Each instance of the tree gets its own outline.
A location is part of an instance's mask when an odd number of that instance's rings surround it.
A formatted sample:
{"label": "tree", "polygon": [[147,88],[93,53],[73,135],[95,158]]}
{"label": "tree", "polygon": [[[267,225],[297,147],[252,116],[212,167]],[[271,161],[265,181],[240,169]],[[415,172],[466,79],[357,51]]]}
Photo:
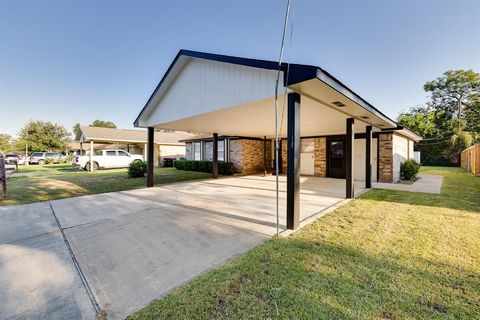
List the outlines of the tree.
{"label": "tree", "polygon": [[76,137],[80,132],[80,123],[76,123],[72,128],[73,135]]}
{"label": "tree", "polygon": [[422,162],[426,164],[457,164],[459,160],[459,153],[467,146],[480,139],[480,74],[470,70],[449,70],[435,80],[425,83],[424,90],[430,95],[426,105],[412,108],[407,112],[401,113],[397,119],[399,124],[406,126],[423,136],[425,140],[420,142],[416,148],[422,152]]}
{"label": "tree", "polygon": [[0,153],[4,153],[11,152],[11,141],[12,139],[10,135],[6,134],[0,134]]}
{"label": "tree", "polygon": [[[457,131],[462,131],[468,121],[480,122],[480,74],[470,70],[448,70],[440,77],[432,81],[427,82],[424,86],[424,90],[430,94],[430,101],[426,104],[432,107],[439,116],[442,115],[446,120],[456,118],[456,127]],[[465,122],[461,121],[467,114],[470,118]]]}
{"label": "tree", "polygon": [[38,120],[39,121],[30,121],[19,131],[18,138],[15,143],[17,150],[25,150],[25,147],[28,146],[28,152],[45,151],[53,151],[60,152],[65,151],[70,140],[70,133],[61,125]]}
{"label": "tree", "polygon": [[113,128],[117,128],[117,127],[113,122],[100,120],[96,119],[98,120],[93,121],[92,124],[89,125],[92,127],[96,127]]}

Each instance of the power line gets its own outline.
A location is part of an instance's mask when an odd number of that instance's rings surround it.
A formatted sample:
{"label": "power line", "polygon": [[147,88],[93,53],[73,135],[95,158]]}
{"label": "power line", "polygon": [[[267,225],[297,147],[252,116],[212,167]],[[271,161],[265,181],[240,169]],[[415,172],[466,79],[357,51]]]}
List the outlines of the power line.
{"label": "power line", "polygon": [[281,69],[284,49],[285,37],[287,29],[288,23],[288,19],[290,8],[291,2],[292,1],[288,0],[287,5],[285,16],[281,44],[279,58],[278,68],[276,80],[275,85],[275,156],[276,190],[276,229],[277,237],[279,234],[279,159],[279,151],[278,112],[278,88]]}

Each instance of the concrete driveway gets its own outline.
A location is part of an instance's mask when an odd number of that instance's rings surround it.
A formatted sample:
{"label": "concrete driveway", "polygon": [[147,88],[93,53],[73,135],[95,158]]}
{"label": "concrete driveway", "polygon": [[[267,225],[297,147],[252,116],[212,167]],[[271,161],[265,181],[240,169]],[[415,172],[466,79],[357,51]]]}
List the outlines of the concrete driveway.
{"label": "concrete driveway", "polygon": [[[112,319],[120,319],[196,276],[257,245],[274,235],[276,231],[274,177],[248,176],[173,184],[159,187],[73,198],[31,205],[0,208],[0,223],[11,221],[10,226],[0,231],[6,231],[0,251],[0,280],[9,282],[8,286],[0,286],[0,318],[27,318],[33,313],[47,318],[69,314],[70,319],[93,319],[95,303]],[[302,177],[301,219],[304,224],[344,202],[344,180]],[[17,283],[16,265],[28,262],[22,274],[35,272],[39,281],[37,295],[31,296],[28,280]],[[28,249],[40,254],[39,261],[49,261],[48,270],[36,272],[37,264],[29,262],[34,257]],[[281,228],[284,229],[285,178],[281,177]],[[79,266],[77,271],[68,252],[68,245]],[[42,273],[48,272],[62,277],[43,278]],[[36,302],[30,306],[21,306],[27,298]],[[63,240],[55,215],[67,240]],[[88,292],[92,293],[90,302]]]}

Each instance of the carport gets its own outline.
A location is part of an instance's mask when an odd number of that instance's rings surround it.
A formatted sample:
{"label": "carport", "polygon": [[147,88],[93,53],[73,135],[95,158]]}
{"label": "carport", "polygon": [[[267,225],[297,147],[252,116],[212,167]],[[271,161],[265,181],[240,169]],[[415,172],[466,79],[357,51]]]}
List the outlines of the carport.
{"label": "carport", "polygon": [[283,64],[279,67],[278,62],[235,57],[191,51],[181,50],[175,58],[169,68],[135,121],[135,127],[148,128],[147,157],[148,164],[147,187],[153,186],[153,150],[155,130],[164,129],[206,133],[211,134],[213,139],[213,149],[214,177],[218,176],[218,135],[225,135],[272,139],[275,135],[275,99],[274,94],[278,69],[283,80],[279,83],[278,92],[282,93],[279,97],[279,137],[287,140],[286,149],[287,162],[286,183],[286,224],[288,229],[298,229],[300,218],[300,180],[301,138],[310,138],[340,135],[345,136],[345,186],[345,198],[353,198],[355,194],[354,187],[354,143],[355,135],[365,137],[365,188],[371,188],[372,166],[372,135],[377,132],[399,129],[397,124],[324,70],[316,66],[293,64]]}

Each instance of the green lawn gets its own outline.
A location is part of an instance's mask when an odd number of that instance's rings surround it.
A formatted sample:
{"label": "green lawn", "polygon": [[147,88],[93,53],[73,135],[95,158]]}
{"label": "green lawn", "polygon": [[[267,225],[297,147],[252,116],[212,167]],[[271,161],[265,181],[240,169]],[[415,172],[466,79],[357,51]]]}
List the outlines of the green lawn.
{"label": "green lawn", "polygon": [[[45,165],[43,166],[27,166],[30,167],[37,167],[37,171],[45,171],[45,175],[40,173],[35,175],[23,177],[12,177],[8,179],[8,194],[7,198],[0,198],[0,205],[8,205],[19,204],[73,197],[77,196],[141,188],[146,187],[146,178],[129,178],[127,174],[127,169],[98,170],[93,172],[79,171],[74,172],[70,171],[60,173],[56,172],[53,174],[47,170],[52,170],[67,169],[73,167],[69,165]],[[155,183],[160,184],[204,178],[210,178],[211,174],[199,172],[180,171],[174,168],[155,168]]]}
{"label": "green lawn", "polygon": [[178,289],[163,299],[153,302],[142,310],[132,315],[130,319],[411,319],[480,319],[480,179],[457,168],[424,168],[421,173],[444,174],[445,180],[441,195],[424,194],[385,190],[373,190],[322,218],[288,238],[275,238]]}
{"label": "green lawn", "polygon": [[57,164],[35,165],[19,165],[18,168],[18,173],[36,172],[47,171],[56,171],[73,170],[74,168],[71,163],[67,163],[63,164]]}

